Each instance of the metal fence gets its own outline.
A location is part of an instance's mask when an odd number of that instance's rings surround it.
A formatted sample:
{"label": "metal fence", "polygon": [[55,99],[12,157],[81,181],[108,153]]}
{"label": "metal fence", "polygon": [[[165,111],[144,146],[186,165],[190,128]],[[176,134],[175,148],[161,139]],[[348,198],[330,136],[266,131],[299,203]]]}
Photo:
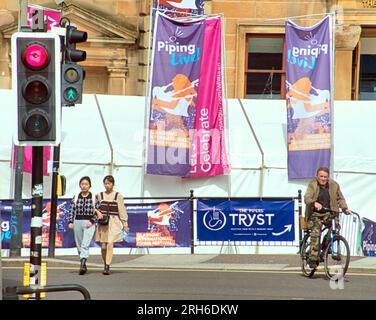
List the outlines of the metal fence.
{"label": "metal fence", "polygon": [[[224,198],[212,197],[195,197],[192,189],[189,197],[124,197],[125,204],[131,204],[137,202],[147,204],[153,202],[153,203],[171,200],[189,200],[191,201],[189,222],[191,226],[191,243],[190,247],[192,255],[195,251],[195,248],[202,246],[205,247],[209,246],[216,247],[220,247],[221,253],[232,246],[236,254],[238,247],[294,247],[299,248],[302,239],[304,235],[300,225],[300,219],[302,216],[302,194],[300,189],[297,197],[275,198],[266,198],[228,197]],[[197,237],[197,200],[205,200],[210,199],[237,200],[241,199],[248,200],[273,200],[277,199],[281,200],[294,200],[294,241],[233,241],[226,239],[222,239],[218,241],[200,241]],[[355,212],[349,216],[342,214],[340,219],[341,229],[341,233],[347,240],[350,246],[351,254],[353,256],[363,255],[359,244],[361,239],[361,219],[358,213]]]}
{"label": "metal fence", "polygon": [[350,215],[341,214],[340,219],[340,224],[341,228],[340,233],[347,241],[349,243],[351,256],[361,256],[363,255],[360,244],[361,238],[361,219],[358,213],[354,212]]}

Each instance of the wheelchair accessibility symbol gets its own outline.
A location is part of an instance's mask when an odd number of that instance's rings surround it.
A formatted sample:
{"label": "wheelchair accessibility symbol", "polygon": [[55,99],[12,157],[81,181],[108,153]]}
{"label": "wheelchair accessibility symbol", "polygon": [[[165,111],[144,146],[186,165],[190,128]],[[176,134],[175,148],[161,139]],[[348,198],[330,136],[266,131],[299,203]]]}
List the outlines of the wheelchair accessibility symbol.
{"label": "wheelchair accessibility symbol", "polygon": [[212,211],[208,211],[204,214],[203,218],[203,222],[206,228],[213,231],[218,231],[222,229],[226,224],[226,218],[225,214],[221,211],[217,210],[213,207]]}

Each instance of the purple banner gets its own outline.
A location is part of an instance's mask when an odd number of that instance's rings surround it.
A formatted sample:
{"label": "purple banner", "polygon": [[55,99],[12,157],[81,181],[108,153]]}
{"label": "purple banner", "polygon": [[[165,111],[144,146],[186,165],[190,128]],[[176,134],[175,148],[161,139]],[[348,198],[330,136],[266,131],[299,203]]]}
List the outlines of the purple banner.
{"label": "purple banner", "polygon": [[[126,208],[128,215],[128,220],[130,231],[128,234],[123,233],[123,242],[115,243],[115,247],[121,248],[134,247],[190,247],[191,243],[191,232],[192,228],[190,216],[190,200],[182,200],[181,201],[147,204],[127,204]],[[65,200],[58,200],[57,218],[56,239],[55,244],[56,248],[74,248],[75,244],[73,230],[68,228],[68,216],[71,199]],[[9,249],[11,238],[11,223],[12,201],[10,200],[0,202],[0,216],[2,249]],[[22,230],[14,230],[14,232],[22,232],[22,243],[24,248],[30,248],[30,242],[31,200],[25,200],[23,209],[24,213]],[[51,202],[45,199],[43,208],[42,247],[48,249],[49,243],[50,210],[51,208]],[[92,241],[91,247],[99,247],[99,244]]]}
{"label": "purple banner", "polygon": [[331,35],[332,25],[330,15],[313,27],[300,27],[289,20],[286,24],[286,95],[288,134],[288,179],[308,179],[314,177],[319,166],[330,167],[331,147],[331,109],[333,100],[332,93],[332,42]]}
{"label": "purple banner", "polygon": [[364,256],[376,256],[376,222],[373,221],[365,218],[362,218],[362,244],[361,242],[362,249]]}
{"label": "purple banner", "polygon": [[189,22],[176,21],[161,14],[157,13],[154,29],[153,57],[152,66],[152,75],[150,99],[149,138],[146,173],[151,174],[177,176],[189,176],[190,166],[189,158],[190,152],[190,130],[194,129],[196,110],[197,90],[200,73],[201,54],[204,35],[205,20]]}

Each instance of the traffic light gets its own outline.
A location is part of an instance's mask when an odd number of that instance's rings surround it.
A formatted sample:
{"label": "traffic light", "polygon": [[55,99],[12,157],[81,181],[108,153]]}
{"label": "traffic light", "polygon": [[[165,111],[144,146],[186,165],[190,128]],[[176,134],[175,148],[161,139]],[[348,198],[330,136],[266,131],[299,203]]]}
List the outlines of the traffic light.
{"label": "traffic light", "polygon": [[65,48],[65,62],[62,66],[62,101],[63,105],[73,106],[76,104],[82,103],[83,83],[85,76],[85,72],[82,66],[75,63],[86,60],[86,51],[78,50],[76,48],[76,43],[87,42],[87,33],[79,30],[74,26],[70,25],[66,27]]}
{"label": "traffic light", "polygon": [[76,44],[79,43],[86,42],[87,40],[87,32],[82,31],[78,30],[75,26],[69,25],[66,29],[66,54],[65,58],[67,62],[76,62],[85,61],[86,59],[86,51],[78,50],[76,48]]}
{"label": "traffic light", "polygon": [[60,40],[58,35],[50,33],[26,32],[18,32],[12,35],[12,84],[16,97],[17,119],[17,132],[15,138],[15,144],[23,146],[41,146],[48,145],[52,146],[60,144],[61,134],[61,113],[60,52]]}
{"label": "traffic light", "polygon": [[82,103],[82,94],[83,88],[84,72],[83,67],[77,64],[71,63],[66,63],[62,65],[62,97],[63,105],[73,106],[77,103],[78,104]]}

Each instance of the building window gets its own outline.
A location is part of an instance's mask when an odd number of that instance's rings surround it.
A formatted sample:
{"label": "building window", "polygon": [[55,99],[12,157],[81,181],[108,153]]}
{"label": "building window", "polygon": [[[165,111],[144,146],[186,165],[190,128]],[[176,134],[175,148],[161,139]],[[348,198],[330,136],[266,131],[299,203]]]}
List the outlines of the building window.
{"label": "building window", "polygon": [[285,79],[284,46],[284,39],[283,35],[247,35],[246,56],[245,89],[245,97],[251,99],[285,99]]}
{"label": "building window", "polygon": [[360,63],[359,86],[359,100],[376,100],[376,38],[368,38],[361,38],[360,51]]}

